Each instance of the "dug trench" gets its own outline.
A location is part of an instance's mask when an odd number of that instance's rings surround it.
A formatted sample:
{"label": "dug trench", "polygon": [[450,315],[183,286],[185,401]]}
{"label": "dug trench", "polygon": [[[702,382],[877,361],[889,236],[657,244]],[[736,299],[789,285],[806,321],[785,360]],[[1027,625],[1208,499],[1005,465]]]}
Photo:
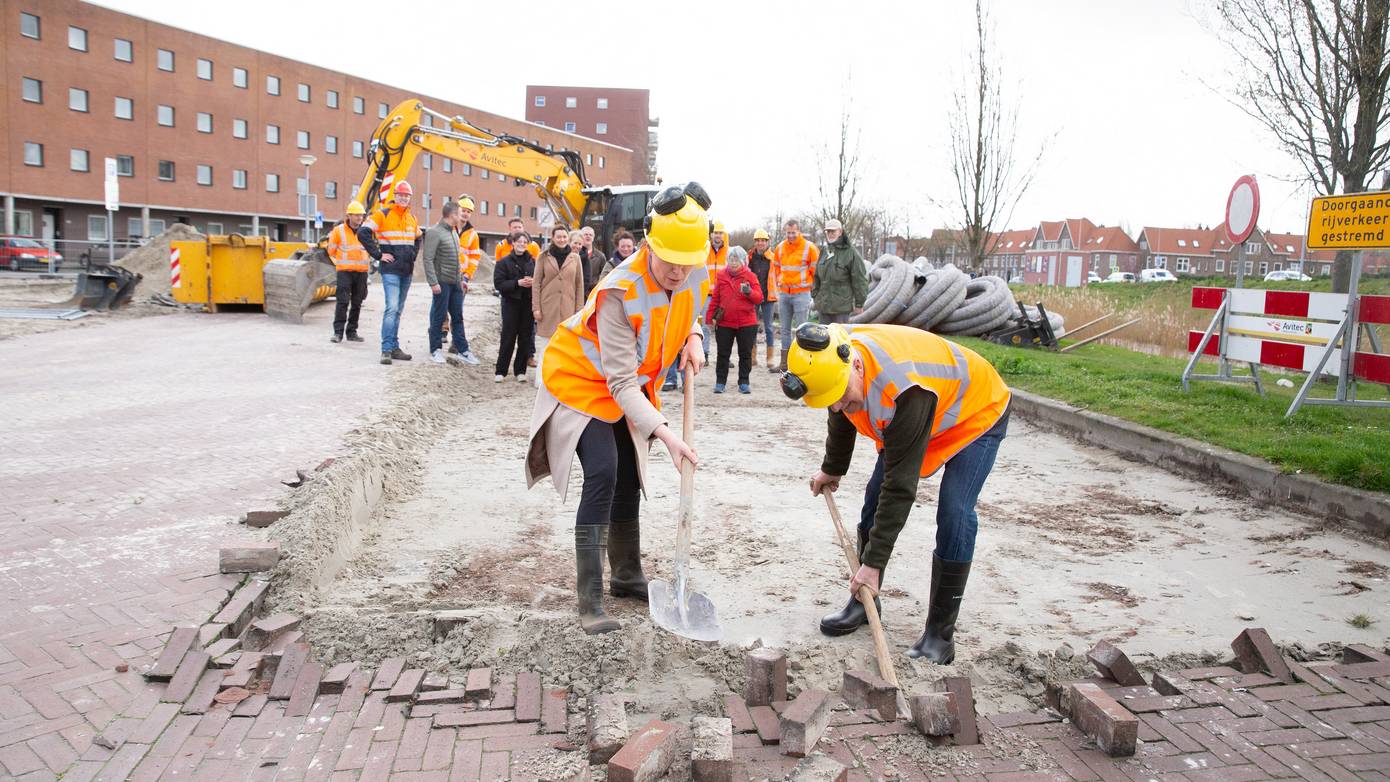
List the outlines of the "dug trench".
{"label": "dug trench", "polygon": [[[653,626],[644,603],[606,598],[622,630],[586,637],[575,620],[572,527],[581,478],[577,470],[563,502],[547,481],[527,490],[521,465],[536,388],[492,379],[498,301],[475,293],[467,302],[469,335],[481,367],[397,364],[384,411],[351,432],[332,462],[288,499],[290,515],[270,528],[284,555],[275,574],[272,606],[305,615],[303,630],[323,663],[405,656],[410,666],[454,674],[484,665],[503,671],[534,670],[578,693],[625,691],[636,714],[675,718],[695,713],[719,714],[721,696],[742,689],[742,652],[757,643],[787,650],[792,691],[808,687],[837,688],[846,670],[875,668],[868,629],[837,640],[820,635],[816,621],[848,597],[843,561],[825,505],[807,491],[806,480],[820,461],[825,416],[784,399],[763,367],[754,370],[752,396],[712,394],[712,369],[698,379],[695,444],[698,454],[693,584],[717,604],[725,635],[718,645],[687,641]],[[928,595],[938,479],[923,480],[916,506],[887,568],[882,615],[904,690],[924,691],[944,675],[971,675],[982,713],[1039,706],[1046,683],[1089,675],[1084,651],[1101,638],[1122,644],[1143,671],[1208,665],[1230,658],[1229,641],[1248,625],[1263,625],[1296,658],[1324,658],[1343,643],[1383,642],[1384,626],[1353,627],[1350,616],[1386,616],[1388,551],[1299,516],[1052,434],[1015,415],[979,504],[979,542],[957,634],[957,660],[949,668],[919,663],[902,654],[922,631]],[[647,575],[671,578],[679,477],[659,444],[653,448],[641,521]],[[874,454],[862,440],[838,500],[849,524],[855,519]],[[443,611],[457,619],[452,631],[440,638],[432,619]],[[680,422],[680,395],[665,395],[667,416]]]}

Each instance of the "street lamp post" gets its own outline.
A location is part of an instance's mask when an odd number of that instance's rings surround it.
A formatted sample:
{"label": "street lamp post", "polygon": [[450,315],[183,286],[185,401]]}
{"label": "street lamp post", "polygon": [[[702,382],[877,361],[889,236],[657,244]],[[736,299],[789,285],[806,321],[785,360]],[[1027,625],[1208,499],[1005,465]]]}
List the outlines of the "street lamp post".
{"label": "street lamp post", "polygon": [[304,217],[303,239],[307,243],[312,243],[310,236],[310,223],[311,219],[309,194],[311,193],[310,180],[310,168],[316,161],[316,157],[309,154],[299,156],[299,161],[304,167],[305,174],[304,181],[304,191],[300,197],[300,207]]}

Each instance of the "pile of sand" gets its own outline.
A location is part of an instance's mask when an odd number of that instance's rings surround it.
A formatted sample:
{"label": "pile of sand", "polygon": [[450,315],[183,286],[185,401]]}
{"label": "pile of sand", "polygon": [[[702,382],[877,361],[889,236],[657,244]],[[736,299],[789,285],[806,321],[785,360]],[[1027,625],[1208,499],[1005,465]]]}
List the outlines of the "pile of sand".
{"label": "pile of sand", "polygon": [[140,285],[139,293],[152,295],[157,294],[169,295],[171,291],[169,267],[170,241],[203,241],[206,237],[190,226],[176,222],[166,230],[153,238],[142,246],[126,254],[116,264],[130,271],[143,275]]}

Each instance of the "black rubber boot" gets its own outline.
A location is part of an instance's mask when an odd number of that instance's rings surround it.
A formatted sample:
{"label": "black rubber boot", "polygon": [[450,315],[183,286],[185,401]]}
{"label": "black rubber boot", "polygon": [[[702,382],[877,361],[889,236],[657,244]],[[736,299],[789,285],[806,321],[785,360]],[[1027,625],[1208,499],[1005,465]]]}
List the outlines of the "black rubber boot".
{"label": "black rubber boot", "polygon": [[348,332],[346,336],[346,340],[350,342],[363,342],[364,339],[354,332]]}
{"label": "black rubber boot", "polygon": [[607,616],[603,609],[603,566],[609,531],[608,525],[576,525],[575,530],[575,540],[577,571],[577,598],[580,623],[585,632],[591,635],[609,632],[620,628],[619,622]]}
{"label": "black rubber boot", "polygon": [[[837,612],[824,616],[820,621],[820,629],[823,634],[830,636],[842,636],[853,632],[867,623],[867,614],[862,604],[856,597],[851,596],[844,608]],[[858,534],[858,552],[861,558],[867,542],[867,535],[861,530]],[[882,616],[881,600],[875,596],[875,606]],[[880,589],[882,588],[883,572],[880,572]]]}
{"label": "black rubber boot", "polygon": [[648,601],[648,581],[643,572],[640,555],[640,526],[637,520],[630,521],[615,521],[611,523],[608,553],[610,568],[610,594],[615,597],[631,597],[644,601]]}
{"label": "black rubber boot", "polygon": [[330,340],[333,343],[339,343],[344,339],[342,334],[335,333]]}
{"label": "black rubber boot", "polygon": [[931,591],[928,616],[923,634],[907,653],[910,658],[923,658],[938,664],[947,665],[953,662],[955,654],[953,638],[957,619],[971,567],[971,562],[949,561],[933,556]]}

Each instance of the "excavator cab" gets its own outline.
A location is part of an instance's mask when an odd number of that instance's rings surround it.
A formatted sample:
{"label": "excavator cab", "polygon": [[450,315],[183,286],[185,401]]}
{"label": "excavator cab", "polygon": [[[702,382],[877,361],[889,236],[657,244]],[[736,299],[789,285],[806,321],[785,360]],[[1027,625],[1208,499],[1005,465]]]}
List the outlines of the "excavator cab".
{"label": "excavator cab", "polygon": [[587,188],[583,190],[587,200],[581,220],[582,226],[592,227],[595,232],[595,244],[607,255],[611,256],[613,249],[613,237],[619,230],[628,230],[639,243],[644,237],[644,219],[648,212],[651,198],[659,191],[655,185],[633,185]]}

